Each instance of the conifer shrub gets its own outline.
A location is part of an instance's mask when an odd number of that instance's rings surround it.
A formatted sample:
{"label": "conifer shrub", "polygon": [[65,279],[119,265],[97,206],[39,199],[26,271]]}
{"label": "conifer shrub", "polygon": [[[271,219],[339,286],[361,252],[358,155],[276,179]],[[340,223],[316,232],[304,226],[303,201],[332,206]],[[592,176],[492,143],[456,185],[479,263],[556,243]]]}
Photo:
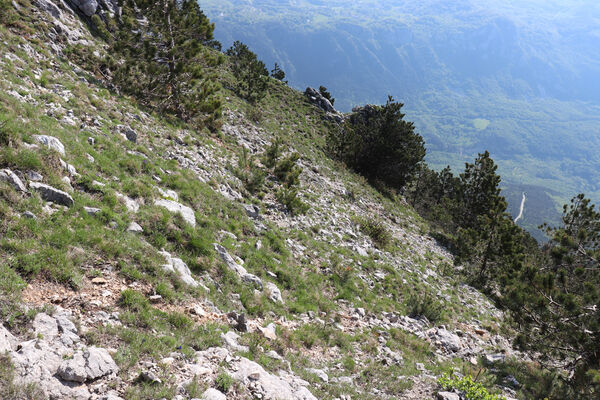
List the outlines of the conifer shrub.
{"label": "conifer shrub", "polygon": [[373,217],[369,218],[361,218],[357,220],[359,224],[361,232],[362,232],[370,237],[378,248],[385,248],[391,243],[392,239],[391,235],[385,226],[383,222]]}
{"label": "conifer shrub", "polygon": [[365,106],[352,113],[339,132],[332,132],[329,137],[329,147],[332,155],[372,181],[381,183],[395,189],[399,189],[412,180],[425,156],[425,150],[423,138],[415,132],[413,123],[405,121],[401,109],[404,104],[396,102],[390,95],[386,104],[382,106]]}
{"label": "conifer shrub", "polygon": [[406,303],[408,314],[411,318],[425,317],[429,321],[434,324],[443,318],[443,305],[429,294],[413,294],[407,299]]}
{"label": "conifer shrub", "polygon": [[235,90],[238,95],[251,103],[256,103],[266,95],[268,84],[269,73],[264,63],[257,58],[256,54],[251,51],[248,46],[239,41],[235,41],[232,46],[225,52],[230,58],[231,70],[237,81],[235,86]]}
{"label": "conifer shrub", "polygon": [[233,379],[225,370],[221,370],[221,371],[218,375],[215,382],[216,386],[217,389],[223,393],[227,393],[230,390],[234,383]]}

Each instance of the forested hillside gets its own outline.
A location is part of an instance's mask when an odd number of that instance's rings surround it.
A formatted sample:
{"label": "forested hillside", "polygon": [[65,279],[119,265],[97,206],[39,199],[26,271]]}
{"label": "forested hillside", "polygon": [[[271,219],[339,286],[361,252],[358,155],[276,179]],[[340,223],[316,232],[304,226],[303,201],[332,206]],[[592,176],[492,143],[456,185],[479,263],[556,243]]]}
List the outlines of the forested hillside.
{"label": "forested hillside", "polygon": [[[600,141],[600,65],[596,56],[600,50],[598,27],[600,12],[598,3],[590,0],[570,1],[436,1],[285,1],[201,0],[200,4],[217,24],[215,34],[227,47],[234,39],[244,41],[270,65],[276,62],[283,67],[291,84],[298,88],[323,85],[332,91],[339,109],[348,111],[355,105],[384,102],[388,94],[406,103],[406,112],[428,144],[428,161],[439,170],[449,164],[458,172],[483,149],[488,149],[498,163],[508,198],[520,198],[516,185],[530,185],[529,191],[537,197],[553,199],[554,207],[548,208],[548,201],[529,204],[523,226],[532,230],[550,215],[556,221],[560,205],[581,190],[599,201]],[[518,209],[518,204],[511,203],[511,209]]]}

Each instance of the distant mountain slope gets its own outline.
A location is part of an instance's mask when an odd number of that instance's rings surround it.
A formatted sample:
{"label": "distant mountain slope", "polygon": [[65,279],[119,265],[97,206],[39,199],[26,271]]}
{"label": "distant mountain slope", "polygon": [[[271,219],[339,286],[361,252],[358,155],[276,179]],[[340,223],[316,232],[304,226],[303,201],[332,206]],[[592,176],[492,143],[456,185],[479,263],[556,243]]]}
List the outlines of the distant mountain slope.
{"label": "distant mountain slope", "polygon": [[[369,102],[382,104],[389,93],[404,102],[407,114],[427,140],[430,164],[439,167],[449,164],[457,170],[487,148],[499,165],[501,174],[507,183],[537,185],[562,203],[578,192],[584,192],[596,200],[600,199],[600,61],[600,4],[592,1],[533,1],[462,0],[449,2],[436,0],[416,1],[350,1],[201,0],[200,5],[217,25],[216,36],[226,46],[239,39],[248,44],[271,66],[275,61],[284,67],[291,85],[298,87],[325,85],[332,91],[339,109],[347,111],[355,105]],[[543,215],[556,214],[546,209],[538,212]]]}

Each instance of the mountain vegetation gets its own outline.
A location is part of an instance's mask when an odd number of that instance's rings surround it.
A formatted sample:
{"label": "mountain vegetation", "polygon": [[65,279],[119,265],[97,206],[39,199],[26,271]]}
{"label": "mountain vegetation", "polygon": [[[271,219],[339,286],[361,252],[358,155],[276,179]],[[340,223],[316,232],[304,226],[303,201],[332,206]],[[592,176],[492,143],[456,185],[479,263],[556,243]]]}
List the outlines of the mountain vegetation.
{"label": "mountain vegetation", "polygon": [[423,137],[428,147],[427,161],[437,172],[449,164],[457,174],[484,149],[489,150],[503,178],[503,190],[513,217],[518,214],[523,185],[529,186],[526,210],[519,224],[540,239],[545,239],[544,232],[536,228],[544,222],[560,223],[561,206],[577,193],[584,192],[595,202],[600,201],[598,183],[600,179],[599,140],[600,70],[595,56],[600,50],[596,27],[600,12],[599,4],[593,0],[549,1],[456,0],[450,3],[439,0],[332,1],[218,0],[201,0],[200,4],[217,24],[215,34],[224,44],[240,39],[269,64],[276,62],[285,70],[291,86],[302,89],[308,86],[326,85],[337,99],[337,107],[345,112],[364,103],[381,104],[391,95],[405,103],[404,112]]}
{"label": "mountain vegetation", "polygon": [[449,166],[439,171],[427,164],[424,140],[402,112],[403,105],[390,97],[384,105],[359,107],[345,115],[330,110],[334,100],[326,87],[301,93],[286,85],[281,68],[270,76],[265,64],[241,41],[224,52],[212,36],[213,26],[196,2],[174,1],[109,3],[16,0],[4,6],[0,40],[0,396],[9,399],[83,398],[88,399],[363,399],[424,398],[503,399],[596,399],[600,390],[600,309],[599,270],[600,214],[582,193],[564,207],[561,222],[544,228],[550,240],[542,245],[513,221],[502,193],[499,169],[489,152],[484,150],[456,176]]}

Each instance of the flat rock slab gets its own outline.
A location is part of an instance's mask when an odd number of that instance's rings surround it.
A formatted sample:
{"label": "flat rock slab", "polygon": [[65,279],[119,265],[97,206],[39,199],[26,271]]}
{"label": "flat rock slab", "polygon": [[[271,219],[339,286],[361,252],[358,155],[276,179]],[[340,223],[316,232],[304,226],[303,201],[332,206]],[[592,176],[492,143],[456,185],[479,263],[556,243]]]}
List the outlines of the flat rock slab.
{"label": "flat rock slab", "polygon": [[128,232],[135,233],[143,233],[143,229],[139,224],[135,222],[132,222],[128,225],[127,230]]}
{"label": "flat rock slab", "polygon": [[67,360],[60,365],[57,372],[59,377],[67,381],[83,383],[87,381],[91,381],[98,378],[118,372],[118,367],[106,349],[91,347],[84,351],[76,353],[72,359]]}
{"label": "flat rock slab", "polygon": [[39,192],[41,196],[44,200],[69,207],[74,206],[74,200],[69,194],[65,192],[45,184],[37,182],[30,182],[29,184],[30,188],[35,190]]}
{"label": "flat rock slab", "polygon": [[58,152],[64,156],[65,154],[65,149],[63,144],[56,137],[44,135],[34,135],[33,137],[35,141],[52,149]]}
{"label": "flat rock slab", "polygon": [[41,338],[49,341],[53,339],[58,336],[59,332],[58,324],[56,320],[52,317],[44,313],[38,313],[35,317],[33,322],[33,326],[34,334]]}
{"label": "flat rock slab", "polygon": [[160,199],[155,201],[155,205],[166,208],[169,211],[173,213],[179,213],[187,223],[195,227],[196,225],[195,213],[191,208],[183,205],[175,201],[171,200],[164,199]]}

